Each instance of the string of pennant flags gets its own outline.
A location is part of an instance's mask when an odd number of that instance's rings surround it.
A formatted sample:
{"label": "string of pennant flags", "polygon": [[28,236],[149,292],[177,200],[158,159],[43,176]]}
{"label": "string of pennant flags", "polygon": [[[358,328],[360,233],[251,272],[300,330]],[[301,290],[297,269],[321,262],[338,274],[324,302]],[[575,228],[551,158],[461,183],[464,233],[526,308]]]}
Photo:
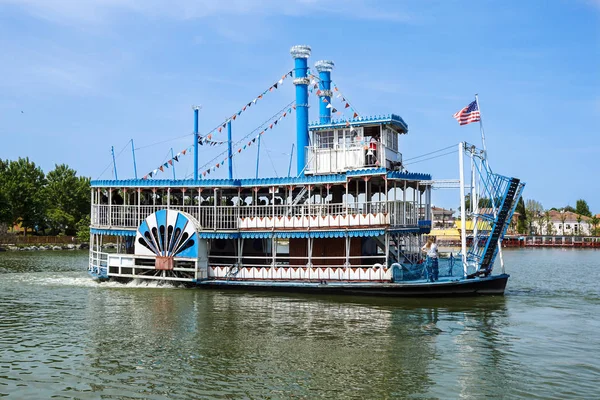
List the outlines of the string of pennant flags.
{"label": "string of pennant flags", "polygon": [[[293,70],[287,73],[251,101],[245,104],[241,109],[205,135],[200,137],[198,141],[199,145],[216,146],[225,144],[228,141],[218,141],[212,139],[213,134],[222,132],[227,127],[227,123],[234,120],[259,100],[261,100],[266,94],[275,90],[282,85],[285,79],[289,77],[293,77]],[[348,111],[351,113],[351,117],[346,116],[346,127],[351,125],[350,119],[360,118],[359,113],[342,93],[334,82],[331,82],[334,92],[330,99],[337,98],[341,103],[338,109],[324,97],[320,101],[327,103],[327,108],[331,109],[332,114],[340,116]],[[232,154],[232,157],[240,153],[256,142],[257,139],[267,131],[276,127],[279,121],[291,114],[292,110],[296,110],[296,105],[293,105],[282,112],[278,113],[279,117],[275,119],[264,129],[249,141]],[[159,172],[163,172],[185,155],[193,152],[193,145],[179,152],[172,158],[147,174],[141,179],[146,179],[151,178]],[[319,96],[322,92],[319,88],[319,77],[309,73],[310,80],[309,93]],[[203,171],[202,176],[204,177],[222,166],[227,162],[229,157],[225,157],[222,161]],[[252,133],[240,140],[237,144],[246,139]]]}
{"label": "string of pennant flags", "polygon": [[[336,82],[331,82],[333,89],[334,95],[330,98],[338,98],[341,102],[341,109],[338,109],[333,106],[333,104],[324,97],[320,101],[327,104],[327,108],[331,109],[332,114],[340,116],[345,113],[349,109],[352,115],[351,117],[346,117],[346,125],[350,127],[350,123],[349,119],[355,119],[360,117],[358,112],[341,92],[335,83]],[[318,97],[322,92],[318,83],[321,79],[317,76],[310,74],[311,82],[309,89],[309,91],[312,95],[313,91]]]}
{"label": "string of pennant flags", "polygon": [[[275,119],[270,120],[270,123],[268,122],[260,126],[268,125],[246,143],[245,140],[249,138],[252,134],[252,133],[248,135],[236,143],[236,145],[240,144],[243,141],[245,144],[235,150],[230,157],[224,157],[221,161],[210,167],[202,172],[202,177],[205,177],[211,173],[215,171],[226,164],[226,162],[232,162],[229,159],[241,153],[253,144],[259,139],[259,137],[269,130],[274,129],[280,121],[290,115],[291,115],[292,111],[296,109],[296,104],[292,105],[281,113],[278,113]],[[252,132],[254,132],[261,128],[259,128]]]}
{"label": "string of pennant flags", "polygon": [[142,178],[142,179],[146,180],[156,175],[159,171],[162,172],[166,169],[173,165],[174,162],[178,162],[181,157],[193,152],[193,145],[179,152],[172,158],[157,168],[150,172]]}
{"label": "string of pennant flags", "polygon": [[[222,130],[226,128],[228,122],[233,121],[254,104],[255,104],[265,96],[268,93],[278,89],[288,77],[293,77],[293,69],[285,74],[276,82],[257,96],[252,100],[247,103],[239,110],[223,122],[218,126],[214,128],[207,134],[199,138],[199,144],[210,143],[212,139],[213,134],[222,132]],[[224,142],[218,143],[216,144],[221,144]]]}

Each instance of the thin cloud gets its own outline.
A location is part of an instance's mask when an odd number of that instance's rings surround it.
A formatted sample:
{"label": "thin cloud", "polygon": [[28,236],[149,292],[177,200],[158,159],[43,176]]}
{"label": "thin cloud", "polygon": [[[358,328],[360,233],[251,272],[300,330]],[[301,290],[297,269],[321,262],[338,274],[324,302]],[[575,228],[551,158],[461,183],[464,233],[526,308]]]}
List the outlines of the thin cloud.
{"label": "thin cloud", "polygon": [[390,11],[384,2],[377,2],[366,0],[331,0],[325,3],[313,0],[291,0],[284,2],[277,0],[250,1],[246,0],[224,0],[220,1],[206,0],[173,0],[169,2],[158,0],[87,0],[83,1],[63,0],[0,0],[0,5],[7,5],[19,8],[34,17],[58,23],[71,25],[100,24],[107,23],[120,14],[134,13],[144,15],[150,18],[167,18],[184,20],[199,19],[216,16],[258,16],[266,17],[276,15],[298,16],[323,15],[336,15],[352,19],[408,22],[414,18],[407,12]]}

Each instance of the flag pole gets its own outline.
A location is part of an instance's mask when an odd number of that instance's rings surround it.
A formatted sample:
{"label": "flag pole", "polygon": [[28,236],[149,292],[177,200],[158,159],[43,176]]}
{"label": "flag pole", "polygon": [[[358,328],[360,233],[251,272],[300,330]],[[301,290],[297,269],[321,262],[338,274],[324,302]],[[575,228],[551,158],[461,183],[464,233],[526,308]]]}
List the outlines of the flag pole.
{"label": "flag pole", "polygon": [[487,151],[485,141],[485,137],[483,124],[482,119],[482,113],[480,105],[478,98],[478,94],[476,92],[475,97],[475,98],[478,109],[480,115],[479,118],[481,135],[483,151],[484,153],[484,158],[487,158]]}

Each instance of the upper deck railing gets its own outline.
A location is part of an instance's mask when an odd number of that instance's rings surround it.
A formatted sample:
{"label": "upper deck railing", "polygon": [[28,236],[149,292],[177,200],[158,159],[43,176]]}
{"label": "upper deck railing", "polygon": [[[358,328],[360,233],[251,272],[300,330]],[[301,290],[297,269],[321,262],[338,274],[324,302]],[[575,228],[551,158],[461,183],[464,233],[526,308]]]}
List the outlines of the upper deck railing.
{"label": "upper deck railing", "polygon": [[407,227],[419,227],[419,221],[424,221],[426,217],[425,211],[412,201],[375,201],[356,203],[324,203],[310,204],[225,206],[211,205],[92,205],[91,227],[98,228],[130,229],[138,227],[147,216],[161,209],[170,209],[185,212],[197,219],[203,231],[226,231],[272,229],[348,228],[374,226]]}
{"label": "upper deck railing", "polygon": [[341,145],[335,144],[331,147],[326,148],[314,146],[306,147],[307,163],[305,172],[308,174],[325,174],[345,172],[349,170],[373,167],[386,167],[389,162],[402,162],[402,157],[400,153],[386,146],[380,142],[370,142],[372,143],[361,144]]}

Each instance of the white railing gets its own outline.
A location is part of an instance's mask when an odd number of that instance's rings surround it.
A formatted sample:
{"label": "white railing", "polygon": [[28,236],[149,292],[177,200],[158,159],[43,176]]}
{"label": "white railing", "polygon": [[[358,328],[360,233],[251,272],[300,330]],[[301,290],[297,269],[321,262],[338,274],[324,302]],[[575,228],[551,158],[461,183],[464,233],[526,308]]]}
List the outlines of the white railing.
{"label": "white railing", "polygon": [[313,174],[321,174],[343,172],[349,170],[371,167],[386,167],[387,160],[395,162],[401,161],[401,154],[390,148],[388,148],[380,142],[372,142],[363,144],[353,144],[349,146],[342,146],[336,145],[332,148],[322,148],[314,146],[310,146],[306,147],[307,162],[306,173]]}
{"label": "white railing", "polygon": [[[101,228],[137,228],[146,217],[156,211],[163,209],[171,209],[185,212],[197,219],[203,231],[214,231],[246,229],[322,227],[341,227],[379,225],[402,226],[416,226],[419,219],[417,213],[419,208],[414,206],[414,202],[390,201],[375,201],[355,203],[311,203],[279,205],[252,205],[234,206],[194,205],[174,206],[160,205],[152,206],[144,205],[140,206],[130,205],[92,205],[92,227]],[[266,221],[258,225],[254,224],[248,225],[247,221]],[[284,224],[285,220],[289,221],[293,220],[295,225]]]}

